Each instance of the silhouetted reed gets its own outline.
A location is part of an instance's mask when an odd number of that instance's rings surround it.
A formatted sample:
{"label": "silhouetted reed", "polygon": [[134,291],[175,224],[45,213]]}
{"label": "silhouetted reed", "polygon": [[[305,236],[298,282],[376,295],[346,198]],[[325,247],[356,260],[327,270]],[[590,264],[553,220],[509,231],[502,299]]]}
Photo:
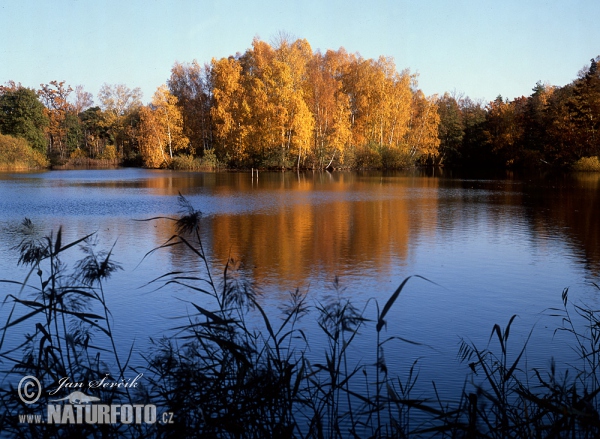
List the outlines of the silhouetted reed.
{"label": "silhouetted reed", "polygon": [[[147,367],[131,366],[131,349],[125,359],[114,337],[104,283],[121,266],[112,260],[112,249],[99,252],[93,234],[64,245],[61,231],[39,239],[30,221],[24,223],[25,239],[19,244],[20,264],[30,268],[24,281],[0,281],[19,290],[6,296],[7,318],[0,336],[0,357],[6,376],[2,384],[0,428],[6,437],[208,437],[231,438],[415,438],[419,437],[512,438],[560,437],[591,438],[600,436],[599,402],[600,322],[598,312],[582,305],[573,305],[577,318],[571,316],[567,289],[563,293],[563,308],[550,311],[563,322],[557,330],[571,334],[579,361],[561,375],[552,361],[548,372],[523,366],[528,340],[514,350],[510,338],[514,315],[505,327],[493,325],[488,344],[484,349],[462,339],[457,357],[473,371],[458,401],[444,401],[437,389],[445,383],[433,383],[428,397],[413,397],[419,378],[419,362],[408,364],[405,376],[391,374],[386,362],[385,349],[392,340],[419,345],[399,335],[385,335],[387,320],[410,278],[433,283],[420,275],[406,278],[381,308],[373,320],[366,317],[368,307],[359,310],[346,296],[337,277],[333,284],[333,294],[309,307],[306,293],[294,290],[277,320],[261,304],[261,297],[239,270],[239,263],[231,258],[219,274],[212,265],[201,240],[202,215],[183,196],[179,196],[180,216],[174,219],[176,233],[142,258],[173,247],[184,247],[200,261],[197,272],[170,271],[147,283],[163,290],[175,285],[193,292],[185,317],[161,338],[151,340],[155,350],[144,357]],[[20,424],[15,414],[40,413],[50,397],[44,395],[32,406],[21,402],[15,385],[23,375],[32,375],[49,384],[66,376],[76,381],[88,381],[108,374],[112,366],[123,376],[129,372],[144,373],[144,386],[134,393],[127,390],[99,393],[104,403],[151,403],[175,415],[172,424],[133,425],[129,424],[87,425]],[[309,341],[299,322],[303,318],[314,319],[324,339],[324,353],[309,351]],[[349,350],[357,338],[371,330],[376,342],[368,360],[356,361]],[[62,261],[63,254],[79,249],[83,255],[70,271]],[[586,321],[582,331],[577,327],[580,320]],[[25,341],[14,344],[22,335]]]}
{"label": "silhouetted reed", "polygon": [[[13,285],[19,292],[5,295],[3,305],[9,308],[7,320],[1,329],[0,354],[5,376],[0,389],[0,402],[2,409],[0,429],[4,435],[19,437],[46,437],[96,434],[99,430],[105,437],[118,437],[126,430],[138,430],[136,426],[129,428],[125,426],[104,425],[99,428],[87,425],[20,424],[16,414],[45,414],[46,405],[53,398],[44,393],[35,404],[27,404],[20,399],[17,384],[23,376],[35,376],[40,382],[57,384],[61,378],[68,377],[73,382],[86,382],[104,377],[116,365],[121,376],[128,367],[127,361],[120,360],[114,341],[103,284],[121,266],[111,259],[111,251],[97,251],[93,233],[69,243],[64,243],[62,231],[39,238],[30,219],[23,222],[24,238],[16,248],[20,253],[19,264],[29,268],[25,281],[0,280],[6,286]],[[78,248],[85,254],[71,271],[63,261],[64,254]],[[128,392],[102,392],[102,400],[108,402],[117,398],[132,401]],[[15,334],[24,335],[24,341],[14,346],[6,344],[16,342]]]}

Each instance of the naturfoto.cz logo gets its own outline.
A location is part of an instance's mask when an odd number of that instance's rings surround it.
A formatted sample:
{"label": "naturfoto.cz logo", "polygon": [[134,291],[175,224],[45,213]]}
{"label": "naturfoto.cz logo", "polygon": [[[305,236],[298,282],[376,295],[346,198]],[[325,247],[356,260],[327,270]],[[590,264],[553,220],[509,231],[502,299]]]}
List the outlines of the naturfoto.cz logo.
{"label": "naturfoto.cz logo", "polygon": [[[143,374],[139,374],[133,379],[122,379],[118,381],[110,381],[108,373],[103,379],[86,383],[74,382],[67,377],[61,378],[58,383],[58,387],[48,392],[48,396],[57,396],[62,389],[78,389],[61,398],[49,399],[45,418],[41,415],[19,415],[19,423],[78,424],[153,424],[157,422],[164,424],[173,424],[173,412],[163,412],[158,417],[156,405],[152,404],[103,404],[99,398],[89,394],[80,389],[100,389],[136,388]],[[34,376],[25,376],[18,384],[18,394],[21,401],[28,405],[36,403],[42,395],[43,391],[40,381]]]}

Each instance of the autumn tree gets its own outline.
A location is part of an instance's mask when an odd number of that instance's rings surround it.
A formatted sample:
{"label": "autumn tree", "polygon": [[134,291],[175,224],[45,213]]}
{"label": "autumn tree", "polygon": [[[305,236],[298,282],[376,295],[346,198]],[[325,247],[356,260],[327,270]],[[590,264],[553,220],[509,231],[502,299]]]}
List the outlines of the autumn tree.
{"label": "autumn tree", "polygon": [[163,167],[169,164],[173,158],[174,152],[183,150],[189,146],[189,140],[183,133],[183,118],[180,109],[177,104],[177,99],[168,89],[165,84],[158,88],[153,97],[151,105],[143,107],[140,111],[140,120],[139,135],[140,150],[145,166],[154,168]]}
{"label": "autumn tree", "polygon": [[248,137],[251,121],[250,108],[246,100],[246,95],[242,78],[242,65],[237,59],[230,57],[217,60],[213,59],[211,63],[211,78],[213,101],[211,112],[211,117],[214,126],[215,146],[219,155],[223,158],[228,155],[234,164],[242,164],[248,161],[252,151],[250,151],[251,146],[248,142]]}
{"label": "autumn tree", "polygon": [[240,58],[242,69],[242,75],[241,79],[245,94],[244,105],[244,115],[247,119],[241,121],[247,133],[244,140],[244,154],[250,158],[252,162],[264,163],[273,156],[281,141],[284,116],[283,111],[275,97],[281,84],[277,83],[274,63],[275,53],[272,47],[267,43],[258,39],[253,39],[252,48],[246,51]]}
{"label": "autumn tree", "polygon": [[104,83],[98,94],[98,98],[100,102],[100,106],[103,111],[104,119],[104,123],[109,132],[113,143],[117,149],[119,154],[126,159],[133,159],[137,153],[137,128],[140,116],[139,112],[142,105],[142,93],[140,88],[129,89],[125,84],[117,84],[111,85]]}
{"label": "autumn tree", "polygon": [[78,115],[84,111],[92,107],[93,105],[93,95],[90,93],[85,91],[83,85],[77,85],[75,89],[75,97],[73,105],[75,111]]}
{"label": "autumn tree", "polygon": [[116,84],[112,85],[105,83],[102,86],[98,94],[102,109],[106,112],[112,114],[114,118],[122,117],[136,108],[141,106],[142,93],[140,88],[129,89],[125,84]]}
{"label": "autumn tree", "polygon": [[310,146],[314,122],[314,118],[307,104],[308,87],[308,66],[312,56],[312,50],[308,42],[304,39],[299,39],[293,42],[284,37],[279,39],[276,51],[275,61],[281,63],[281,83],[283,92],[279,97],[286,117],[283,121],[283,137],[282,148],[288,152],[292,157],[297,157],[296,166],[300,167],[301,160],[305,158]]}
{"label": "autumn tree", "polygon": [[324,56],[319,52],[315,53],[308,66],[308,79],[307,102],[314,119],[311,149],[312,167],[325,168],[330,166],[336,158],[340,164],[344,164],[344,154],[351,137],[349,96],[343,92],[343,84],[342,79],[347,67],[345,60],[346,53],[342,48],[339,52],[327,51]]}
{"label": "autumn tree", "polygon": [[308,62],[312,53],[306,40],[298,40],[292,43],[284,39],[279,42],[279,47],[274,48],[264,41],[255,39],[251,48],[239,59],[243,70],[241,79],[245,92],[246,115],[249,119],[246,124],[247,132],[247,144],[251,149],[249,153],[280,167],[291,166],[295,160],[296,166],[308,150],[312,133],[313,118],[305,99]]}
{"label": "autumn tree", "polygon": [[211,61],[211,76],[213,105],[211,112],[215,130],[216,147],[221,156],[228,155],[234,164],[255,163],[265,163],[275,166],[299,166],[307,157],[310,151],[313,132],[314,118],[308,104],[308,65],[312,56],[311,48],[305,40],[289,41],[283,38],[278,41],[278,47],[274,48],[264,41],[255,39],[251,48],[238,58],[231,57]]}
{"label": "autumn tree", "polygon": [[65,81],[52,81],[47,84],[41,84],[38,94],[42,102],[45,106],[49,122],[47,129],[49,157],[62,161],[66,160],[71,152],[78,148],[81,140],[81,132],[75,108],[70,102],[70,96],[73,91],[72,87],[65,84]]}
{"label": "autumn tree", "polygon": [[[215,149],[221,159],[228,158],[235,166],[308,167],[326,167],[343,164],[348,153],[353,157],[356,147],[372,147],[377,155],[384,149],[415,157],[422,155],[434,156],[437,150],[437,116],[435,100],[426,97],[416,89],[416,76],[406,71],[398,73],[392,58],[364,59],[357,55],[350,55],[343,50],[313,53],[308,41],[280,35],[273,46],[256,38],[244,54],[212,61],[208,78],[211,88],[212,105],[210,111]],[[184,67],[176,65],[173,71],[171,89],[185,89],[182,84],[188,84]]]}
{"label": "autumn tree", "polygon": [[345,83],[346,90],[349,94],[351,104],[353,141],[355,145],[378,145],[393,148],[406,148],[405,139],[410,124],[412,98],[411,87],[411,75],[407,72],[398,73],[391,58],[381,57],[377,60],[357,58],[352,61]]}
{"label": "autumn tree", "polygon": [[406,142],[409,148],[409,154],[411,158],[419,158],[423,160],[428,160],[434,164],[437,157],[440,141],[438,135],[438,128],[440,120],[437,108],[436,97],[426,97],[420,89],[413,93],[411,105],[410,122],[406,137]]}
{"label": "autumn tree", "polygon": [[190,149],[192,153],[200,153],[212,147],[211,110],[210,66],[201,67],[195,60],[190,64],[175,63],[171,71],[171,75],[167,83],[170,91],[177,99],[177,104],[181,111],[183,118],[184,135],[190,139]]}
{"label": "autumn tree", "polygon": [[498,163],[504,166],[512,166],[519,163],[523,154],[523,148],[521,124],[519,122],[518,108],[524,107],[518,104],[516,100],[512,102],[505,101],[499,96],[487,105],[485,129],[486,142],[489,146],[492,154],[498,161]]}

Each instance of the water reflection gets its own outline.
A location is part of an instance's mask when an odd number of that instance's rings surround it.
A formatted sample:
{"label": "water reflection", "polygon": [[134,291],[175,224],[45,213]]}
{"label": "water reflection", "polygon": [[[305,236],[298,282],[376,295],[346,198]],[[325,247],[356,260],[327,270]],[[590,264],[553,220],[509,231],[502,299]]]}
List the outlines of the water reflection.
{"label": "water reflection", "polygon": [[[356,265],[383,270],[395,259],[406,260],[413,245],[441,234],[447,238],[458,230],[469,228],[474,235],[480,227],[502,228],[502,221],[518,222],[526,218],[533,233],[541,239],[565,239],[583,256],[586,265],[596,276],[600,269],[600,174],[584,173],[557,177],[504,175],[502,179],[451,178],[453,171],[418,171],[399,173],[262,173],[254,180],[249,173],[196,173],[136,170],[71,171],[0,175],[3,194],[0,203],[3,218],[21,219],[25,216],[60,217],[77,224],[77,218],[95,216],[107,223],[109,217],[171,215],[177,211],[175,197],[180,191],[207,215],[206,234],[218,259],[225,261],[230,254],[243,259],[257,281],[267,277],[283,277],[297,283],[307,281],[307,274],[316,270],[339,271]],[[162,228],[154,228],[156,244],[164,240]],[[86,232],[85,220],[76,232]]]}
{"label": "water reflection", "polygon": [[[312,172],[260,173],[257,180],[248,173],[196,173],[127,169],[123,170],[67,171],[31,174],[0,174],[0,278],[14,278],[16,228],[26,215],[45,232],[63,225],[67,239],[74,239],[94,231],[109,245],[116,241],[115,258],[124,263],[124,273],[110,281],[116,326],[122,324],[123,334],[140,334],[140,328],[153,328],[153,336],[174,325],[167,318],[182,303],[172,298],[181,292],[157,293],[136,290],[153,278],[173,270],[199,270],[198,258],[182,247],[171,247],[140,262],[146,252],[164,243],[175,232],[173,221],[136,222],[132,220],[177,214],[176,194],[181,193],[203,212],[202,231],[207,250],[220,270],[231,256],[242,263],[242,271],[263,291],[262,300],[276,306],[296,287],[318,294],[326,292],[335,276],[339,276],[350,298],[364,300],[375,297],[384,302],[406,275],[423,274],[444,287],[438,290],[417,284],[399,303],[401,320],[390,323],[390,332],[396,329],[407,337],[445,346],[444,355],[455,356],[457,336],[474,337],[482,334],[485,344],[491,324],[506,322],[512,314],[520,314],[526,333],[539,318],[540,311],[551,306],[560,306],[560,291],[568,286],[583,298],[598,301],[588,281],[597,281],[600,265],[600,174],[562,176],[530,175],[504,175],[481,179],[446,170],[379,173]],[[554,354],[551,345],[540,341],[544,361]]]}
{"label": "water reflection", "polygon": [[526,240],[536,247],[545,247],[548,240],[564,240],[594,277],[600,266],[600,236],[599,175],[592,174],[563,177],[560,181],[550,178],[491,180],[461,179],[418,175],[373,173],[369,174],[337,173],[263,173],[257,181],[242,173],[229,174],[191,174],[151,180],[154,194],[173,195],[180,191],[190,197],[207,216],[203,227],[217,260],[224,261],[232,256],[241,260],[256,283],[280,281],[288,287],[305,285],[320,273],[355,273],[357,269],[389,274],[394,264],[405,264],[413,249],[424,243],[440,240],[457,241],[486,233],[501,240],[511,235],[517,240]]}
{"label": "water reflection", "polygon": [[575,252],[581,255],[580,260],[590,272],[591,277],[597,277],[600,273],[600,173],[575,173],[570,175],[552,178],[527,189],[528,198],[524,201],[532,222],[532,226],[538,235],[544,237],[555,235],[559,232],[561,236],[569,242]]}
{"label": "water reflection", "polygon": [[[526,220],[529,230],[523,235],[534,234],[535,245],[543,245],[546,239],[566,240],[593,276],[599,275],[600,264],[600,174],[584,173],[565,176],[522,176],[505,175],[495,179],[452,178],[456,171],[441,170],[388,173],[337,173],[319,172],[297,173],[261,173],[257,179],[246,173],[193,173],[130,169],[124,170],[70,171],[44,173],[0,174],[0,207],[3,219],[21,220],[25,216],[65,219],[79,233],[88,233],[88,221],[79,222],[79,218],[100,218],[106,229],[125,227],[118,222],[110,225],[111,217],[140,218],[161,215],[173,215],[177,210],[175,196],[179,193],[186,195],[205,215],[205,236],[212,244],[216,259],[223,261],[231,255],[243,260],[256,282],[278,278],[299,286],[308,282],[314,273],[329,272],[341,274],[358,266],[362,269],[389,272],[391,264],[408,260],[412,248],[424,242],[459,239],[467,232],[473,236],[484,230],[511,233],[510,228]],[[154,243],[162,243],[169,232],[163,229],[167,225],[154,228]],[[14,239],[10,233],[3,238]]]}
{"label": "water reflection", "polygon": [[[146,353],[148,335],[159,336],[176,324],[169,317],[185,315],[186,303],[176,299],[199,300],[189,291],[173,288],[157,292],[140,286],[167,272],[203,268],[194,254],[183,247],[170,247],[141,260],[148,251],[162,244],[176,232],[172,221],[137,222],[133,219],[177,215],[177,194],[182,193],[203,213],[202,234],[206,250],[219,270],[230,257],[241,261],[242,273],[260,290],[263,307],[278,308],[291,290],[309,291],[316,301],[331,293],[331,281],[339,275],[346,297],[363,304],[375,296],[381,305],[407,275],[422,274],[443,286],[412,282],[390,314],[388,333],[436,346],[436,351],[392,347],[387,358],[391,365],[407,365],[417,356],[428,356],[420,373],[424,384],[440,377],[440,367],[455,359],[459,337],[466,337],[485,346],[493,323],[505,324],[512,314],[519,314],[514,333],[527,335],[534,323],[550,332],[536,331],[531,338],[528,364],[544,367],[550,357],[564,355],[565,349],[551,335],[558,322],[543,321],[539,315],[546,307],[560,307],[562,288],[570,287],[573,301],[580,299],[598,305],[598,294],[588,281],[600,282],[600,174],[524,175],[505,173],[492,177],[461,175],[449,170],[379,173],[313,172],[260,173],[258,180],[247,173],[197,173],[127,169],[13,174],[0,174],[0,278],[21,279],[23,274],[14,268],[17,257],[11,248],[19,242],[18,225],[27,215],[43,234],[63,224],[66,241],[97,231],[106,248],[116,242],[114,256],[125,268],[110,280],[108,291],[116,332],[123,338],[121,346],[129,348],[134,337],[138,352]],[[318,328],[307,319],[305,329],[315,353],[320,353]],[[372,332],[366,332],[356,345],[357,355],[373,351]],[[457,368],[454,378],[459,392],[466,372]],[[369,319],[376,315],[374,307],[367,310]]]}
{"label": "water reflection", "polygon": [[[342,274],[359,266],[364,270],[388,271],[392,259],[406,259],[410,235],[431,221],[431,214],[435,215],[436,197],[434,179],[419,179],[419,185],[410,187],[390,183],[381,179],[342,175],[338,178],[320,174],[317,179],[283,178],[279,182],[262,177],[252,196],[271,199],[269,208],[243,215],[217,214],[209,220],[214,252],[222,260],[230,253],[244,260],[258,284],[280,278],[290,285],[302,286],[307,284],[316,273],[323,272]],[[432,189],[427,196],[417,198],[412,195],[421,187]],[[221,188],[217,193],[224,196],[232,188]]]}

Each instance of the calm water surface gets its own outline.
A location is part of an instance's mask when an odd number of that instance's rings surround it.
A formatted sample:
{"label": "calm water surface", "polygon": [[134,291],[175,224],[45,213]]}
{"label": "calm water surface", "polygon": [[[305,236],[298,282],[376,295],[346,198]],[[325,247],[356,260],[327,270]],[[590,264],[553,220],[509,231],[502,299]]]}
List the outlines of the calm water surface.
{"label": "calm water surface", "polygon": [[[599,293],[590,282],[600,283],[600,175],[592,174],[519,178],[508,174],[492,179],[466,178],[438,171],[416,171],[397,173],[261,173],[257,182],[247,173],[195,173],[124,169],[25,173],[0,173],[0,278],[22,280],[26,271],[16,266],[20,224],[25,217],[30,218],[41,235],[62,227],[68,240],[96,231],[101,248],[108,249],[115,243],[114,255],[123,267],[106,285],[116,333],[125,353],[133,343],[135,353],[149,353],[148,336],[158,337],[178,322],[172,318],[191,312],[186,302],[204,300],[181,288],[157,290],[146,285],[149,280],[172,270],[195,270],[199,264],[192,254],[181,249],[163,250],[141,260],[148,251],[163,243],[175,232],[170,221],[139,222],[134,220],[178,214],[177,195],[181,191],[203,215],[202,233],[217,274],[230,256],[241,262],[238,275],[255,284],[263,304],[277,320],[280,308],[296,288],[307,295],[312,306],[337,294],[332,282],[338,276],[341,294],[366,310],[366,317],[376,318],[375,298],[381,307],[405,277],[418,273],[436,284],[412,278],[389,314],[387,332],[426,345],[421,347],[396,341],[386,344],[386,358],[391,371],[403,375],[418,357],[424,386],[435,380],[451,394],[460,389],[469,368],[455,359],[461,336],[485,347],[494,322],[505,325],[513,314],[518,314],[511,337],[516,352],[535,325],[528,352],[528,367],[547,366],[551,357],[568,360],[570,352],[563,338],[552,333],[560,321],[547,315],[546,309],[561,306],[561,290],[569,286],[571,300],[599,306]],[[375,363],[374,324],[364,328],[352,355],[367,363]],[[311,355],[321,359],[325,343],[313,318],[309,314],[301,323],[310,340]],[[11,291],[7,286],[0,286],[3,297]]]}

